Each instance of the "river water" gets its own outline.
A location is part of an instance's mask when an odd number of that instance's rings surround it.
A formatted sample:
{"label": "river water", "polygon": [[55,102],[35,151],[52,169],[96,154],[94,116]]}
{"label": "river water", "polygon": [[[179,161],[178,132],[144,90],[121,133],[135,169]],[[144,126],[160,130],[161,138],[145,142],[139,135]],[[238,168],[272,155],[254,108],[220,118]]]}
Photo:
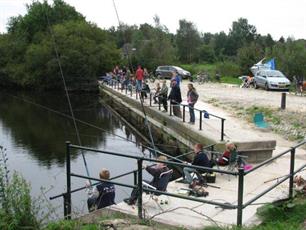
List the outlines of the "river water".
{"label": "river water", "polygon": [[[78,144],[75,130],[72,120],[65,115],[70,115],[66,96],[56,93],[27,93],[5,92],[1,91],[0,96],[0,145],[6,148],[6,153],[8,157],[8,166],[11,172],[18,171],[31,185],[33,199],[39,198],[45,208],[52,218],[63,218],[63,199],[59,198],[51,201],[47,198],[65,192],[66,187],[65,160],[65,141],[69,140],[74,144]],[[99,102],[99,96],[90,94],[70,95],[74,113],[76,118],[91,124],[96,128],[77,122],[82,145],[94,148],[142,156],[142,152],[138,145],[139,139],[105,106]],[[89,169],[90,176],[98,178],[98,174],[101,168],[109,168],[112,177],[137,168],[136,160],[91,152],[84,152]],[[85,190],[72,194],[72,207],[74,214],[83,214],[87,212],[86,202],[87,196]],[[75,151],[72,153],[71,170],[74,173],[86,175],[83,159],[80,152]],[[116,202],[119,202],[130,194],[130,189],[116,186]],[[72,177],[72,189],[80,187],[85,185],[85,180]],[[133,174],[116,181],[133,184]]]}

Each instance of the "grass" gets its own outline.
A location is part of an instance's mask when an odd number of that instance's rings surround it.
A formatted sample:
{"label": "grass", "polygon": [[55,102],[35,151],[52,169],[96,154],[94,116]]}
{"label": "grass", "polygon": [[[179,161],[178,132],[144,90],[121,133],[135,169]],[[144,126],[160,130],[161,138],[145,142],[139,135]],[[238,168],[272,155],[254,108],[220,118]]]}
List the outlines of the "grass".
{"label": "grass", "polygon": [[[197,73],[202,72],[208,72],[211,77],[213,77],[213,81],[215,81],[214,77],[216,73],[217,68],[217,64],[181,64],[180,66],[185,69],[189,71],[190,71],[193,76],[193,78],[196,78]],[[239,85],[241,84],[241,80],[236,77],[232,76],[221,76],[221,83],[234,84]]]}

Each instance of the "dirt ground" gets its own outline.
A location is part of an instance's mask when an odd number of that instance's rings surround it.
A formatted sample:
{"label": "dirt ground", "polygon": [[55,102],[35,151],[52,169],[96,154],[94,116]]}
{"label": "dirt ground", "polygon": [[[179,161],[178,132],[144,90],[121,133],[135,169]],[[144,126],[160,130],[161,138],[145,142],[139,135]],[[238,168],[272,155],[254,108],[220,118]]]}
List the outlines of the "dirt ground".
{"label": "dirt ground", "polygon": [[[207,102],[228,112],[234,116],[240,118],[245,121],[252,122],[252,109],[257,108],[257,110],[270,113],[270,117],[265,117],[265,120],[268,121],[271,128],[270,132],[279,135],[286,140],[295,143],[306,138],[306,96],[299,96],[286,92],[286,109],[284,110],[280,109],[281,103],[281,97],[283,92],[279,91],[266,91],[262,89],[246,88],[240,88],[236,85],[212,83],[205,83],[201,85],[194,83],[193,84],[199,94],[199,100],[207,103]],[[181,84],[181,91],[183,100],[186,99],[188,81],[184,80]],[[155,88],[154,84],[150,84],[151,89]],[[170,86],[170,80],[166,85]]]}
{"label": "dirt ground", "polygon": [[[207,83],[200,85],[196,83],[194,85],[203,99],[206,101],[213,98],[226,103],[238,102],[242,106],[248,106],[253,105],[267,107],[276,108],[280,108],[281,102],[281,94],[284,92],[276,91],[266,91],[262,89],[246,88],[239,88],[238,86],[234,85],[225,84]],[[296,96],[297,95],[286,93],[286,110],[297,112],[304,112],[306,117],[306,97]],[[183,85],[187,85],[189,82],[183,82]]]}

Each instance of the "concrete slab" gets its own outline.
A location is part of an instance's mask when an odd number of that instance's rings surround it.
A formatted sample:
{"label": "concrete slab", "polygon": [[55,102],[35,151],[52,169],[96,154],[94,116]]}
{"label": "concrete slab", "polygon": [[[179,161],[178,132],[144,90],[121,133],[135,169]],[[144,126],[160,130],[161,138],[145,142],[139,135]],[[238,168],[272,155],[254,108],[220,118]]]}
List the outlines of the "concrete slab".
{"label": "concrete slab", "polygon": [[[236,224],[237,214],[237,210],[226,210],[215,206],[187,200],[163,196],[159,196],[157,200],[167,200],[168,204],[162,204],[154,201],[149,195],[143,194],[143,207],[146,218],[154,218],[154,220],[173,225],[182,226],[189,228],[200,228],[204,226],[218,225],[223,226],[232,224]],[[220,109],[204,102],[200,101],[196,104],[196,108],[204,109],[212,113],[220,115],[226,119],[225,133],[227,134],[226,139],[239,142],[240,141],[277,140],[277,145],[273,155],[278,154],[289,149],[294,143],[285,140],[281,137],[273,133],[255,129],[251,124],[236,118]],[[272,179],[289,174],[289,169],[290,155],[288,154],[279,159],[245,176],[243,201],[246,202],[272,185],[277,181]],[[220,186],[220,189],[208,187],[209,196],[201,199],[222,202],[227,202],[233,204],[237,204],[238,194],[238,178],[234,176],[230,176],[230,178],[226,175],[217,174],[216,183],[212,185]],[[256,214],[256,210],[265,203],[274,201],[288,196],[288,180],[282,184],[254,202],[257,204],[246,207],[243,212],[243,224],[250,225],[257,223]],[[187,131],[190,130],[201,135],[207,132],[211,138],[217,141],[220,139],[220,124],[218,119],[211,118],[204,121],[203,130],[198,130],[198,114],[196,114],[196,125],[183,124]],[[130,214],[137,215],[137,206],[129,206],[124,203],[120,203],[111,207],[113,209]],[[296,154],[295,169],[304,164],[306,159],[306,151],[303,149],[297,149]],[[186,184],[176,183],[175,181],[168,184],[168,192],[178,194],[179,188],[187,188]],[[181,122],[179,118],[173,116],[169,118]],[[160,116],[169,116],[167,115],[160,112]],[[151,109],[159,112],[157,107]],[[300,174],[306,175],[306,170]],[[188,118],[188,113],[186,113],[186,121]]]}

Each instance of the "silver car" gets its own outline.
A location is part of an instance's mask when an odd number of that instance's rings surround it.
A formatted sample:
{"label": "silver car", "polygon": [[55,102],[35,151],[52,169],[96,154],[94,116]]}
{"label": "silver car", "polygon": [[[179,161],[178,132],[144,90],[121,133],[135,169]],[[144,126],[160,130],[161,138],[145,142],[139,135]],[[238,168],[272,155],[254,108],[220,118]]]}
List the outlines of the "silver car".
{"label": "silver car", "polygon": [[272,89],[283,89],[288,90],[290,85],[290,81],[287,79],[283,73],[277,70],[271,70],[264,69],[257,71],[254,77],[254,87],[257,88],[261,87],[267,90]]}

